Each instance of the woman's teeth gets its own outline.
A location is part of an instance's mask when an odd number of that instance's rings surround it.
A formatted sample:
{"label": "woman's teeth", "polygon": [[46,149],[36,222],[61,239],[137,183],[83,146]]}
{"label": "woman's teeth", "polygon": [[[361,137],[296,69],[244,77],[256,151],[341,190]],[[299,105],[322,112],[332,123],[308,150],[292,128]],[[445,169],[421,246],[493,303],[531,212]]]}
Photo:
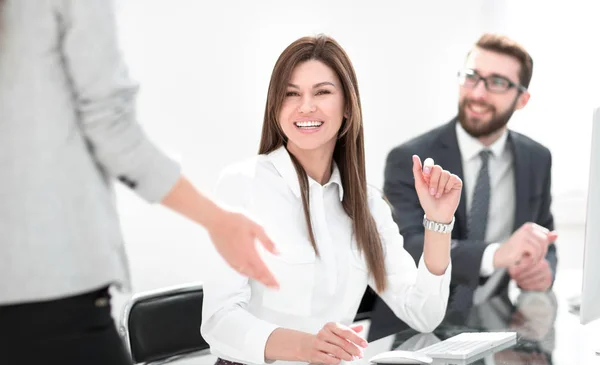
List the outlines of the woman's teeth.
{"label": "woman's teeth", "polygon": [[302,128],[314,128],[319,127],[324,123],[320,121],[306,121],[304,122],[296,122],[294,123],[297,127]]}

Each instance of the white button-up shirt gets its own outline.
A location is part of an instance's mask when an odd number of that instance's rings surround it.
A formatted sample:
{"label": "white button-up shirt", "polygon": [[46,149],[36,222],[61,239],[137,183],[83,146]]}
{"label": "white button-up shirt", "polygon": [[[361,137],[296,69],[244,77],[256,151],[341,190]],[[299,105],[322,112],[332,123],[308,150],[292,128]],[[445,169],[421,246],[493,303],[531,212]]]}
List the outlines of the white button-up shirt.
{"label": "white button-up shirt", "polygon": [[[255,281],[238,274],[220,259],[216,269],[204,283],[204,293],[202,335],[210,345],[213,354],[228,360],[251,364],[263,364],[267,339],[276,328],[281,327],[315,334],[328,322],[336,322],[348,325],[352,323],[367,285],[375,287],[374,280],[369,276],[365,257],[359,253],[353,233],[352,222],[343,209],[342,202],[344,192],[340,173],[335,163],[329,183],[321,185],[309,177],[310,211],[315,239],[320,255],[316,256],[310,241],[303,211],[300,188],[296,172],[287,150],[282,147],[267,155],[260,155],[226,169],[219,180],[216,196],[226,205],[243,211],[262,224],[280,252],[276,257],[262,250],[264,259],[280,283],[280,290],[272,290]],[[448,298],[451,266],[439,277],[429,272],[422,258],[417,268],[413,259],[403,248],[403,240],[392,217],[390,208],[376,189],[370,188],[368,202],[384,247],[388,289],[380,295],[399,317],[416,330],[428,332],[434,329],[444,318]]]}

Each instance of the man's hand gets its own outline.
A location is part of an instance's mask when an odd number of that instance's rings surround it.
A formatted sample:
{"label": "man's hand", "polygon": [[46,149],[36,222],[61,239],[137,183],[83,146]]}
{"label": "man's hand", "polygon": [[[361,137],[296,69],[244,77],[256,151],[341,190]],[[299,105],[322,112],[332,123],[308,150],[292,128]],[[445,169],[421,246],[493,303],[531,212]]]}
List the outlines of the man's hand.
{"label": "man's hand", "polygon": [[516,281],[517,285],[523,290],[534,291],[546,291],[552,286],[552,272],[549,264],[546,259],[542,259],[535,264],[531,258],[526,258],[520,262],[520,263],[509,268],[509,273],[512,279]]}
{"label": "man's hand", "polygon": [[536,264],[545,257],[549,244],[555,241],[558,238],[556,232],[551,232],[546,228],[536,224],[529,222],[520,227],[510,238],[507,242],[499,247],[494,256],[494,268],[502,267],[509,268],[517,264],[525,258],[530,258],[532,263]]}
{"label": "man's hand", "polygon": [[273,242],[267,235],[262,227],[251,220],[243,214],[222,210],[212,226],[206,228],[215,247],[219,253],[231,267],[243,275],[259,281],[267,286],[274,288],[278,288],[278,283],[273,275],[261,258],[257,250],[256,240],[260,241],[266,250],[274,254],[278,253]]}

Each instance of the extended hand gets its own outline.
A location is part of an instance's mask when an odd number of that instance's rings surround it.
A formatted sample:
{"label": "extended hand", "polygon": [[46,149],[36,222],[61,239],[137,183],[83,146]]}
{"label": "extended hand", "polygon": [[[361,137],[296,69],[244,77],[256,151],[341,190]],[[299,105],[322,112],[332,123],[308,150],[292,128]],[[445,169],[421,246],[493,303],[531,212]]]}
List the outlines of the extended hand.
{"label": "extended hand", "polygon": [[456,175],[444,170],[438,165],[433,165],[433,160],[429,158],[425,161],[425,167],[422,166],[420,158],[414,154],[413,159],[413,173],[415,181],[415,188],[419,198],[420,203],[428,219],[441,223],[450,223],[458,206],[460,200],[463,184],[461,179]]}
{"label": "extended hand", "polygon": [[214,245],[219,253],[229,265],[241,274],[257,280],[270,287],[274,288],[278,288],[278,283],[273,275],[261,258],[257,250],[256,242],[257,238],[267,250],[274,254],[278,253],[274,244],[265,232],[263,228],[242,214],[223,210],[215,221],[218,222],[212,227],[208,231]]}
{"label": "extended hand", "polygon": [[165,206],[173,210],[206,228],[215,247],[227,263],[241,274],[257,280],[270,287],[277,288],[278,283],[258,254],[256,244],[257,238],[267,250],[276,255],[276,250],[273,243],[260,226],[242,214],[229,211],[217,205],[198,191],[185,176],[181,176],[176,184],[161,202]]}

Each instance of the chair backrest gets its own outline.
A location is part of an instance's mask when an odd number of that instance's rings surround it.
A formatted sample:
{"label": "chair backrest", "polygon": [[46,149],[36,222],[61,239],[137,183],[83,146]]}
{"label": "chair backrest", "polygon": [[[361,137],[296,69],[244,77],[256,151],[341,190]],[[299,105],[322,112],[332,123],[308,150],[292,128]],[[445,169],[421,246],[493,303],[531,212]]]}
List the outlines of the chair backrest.
{"label": "chair backrest", "polygon": [[372,287],[367,287],[363,296],[355,318],[354,321],[356,322],[364,320],[368,320],[372,318],[371,317],[374,305],[377,295],[371,288]]}
{"label": "chair backrest", "polygon": [[130,351],[132,359],[135,364],[163,361],[190,354],[194,354],[200,351],[208,352],[209,346],[200,334],[200,327],[202,319],[203,289],[201,282],[140,293],[133,296],[124,309],[119,330],[122,337]]}

